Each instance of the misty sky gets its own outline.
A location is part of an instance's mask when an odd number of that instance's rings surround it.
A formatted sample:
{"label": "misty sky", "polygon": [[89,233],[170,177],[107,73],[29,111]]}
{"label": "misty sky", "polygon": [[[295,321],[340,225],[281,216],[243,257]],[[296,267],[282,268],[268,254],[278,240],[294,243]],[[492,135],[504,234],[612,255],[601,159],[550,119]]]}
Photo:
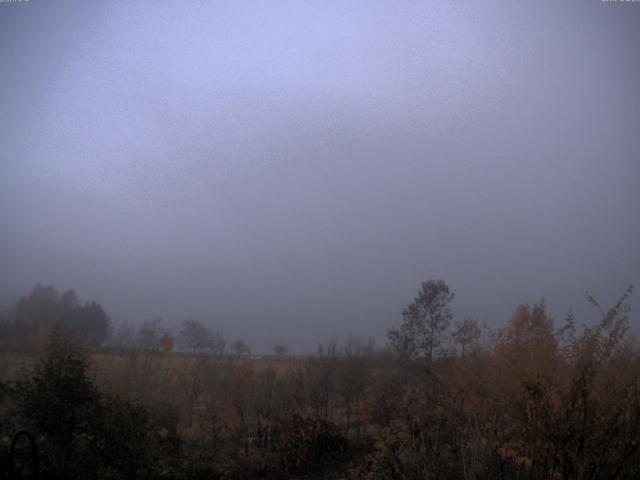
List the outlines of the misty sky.
{"label": "misty sky", "polygon": [[[39,282],[76,290],[81,298],[102,302],[115,323],[161,316],[169,326],[191,315],[223,330],[229,339],[242,336],[259,352],[282,340],[301,352],[332,335],[376,336],[382,344],[386,329],[399,322],[401,309],[412,300],[422,279],[445,278],[457,296],[453,307],[457,317],[473,316],[497,326],[508,319],[518,303],[546,299],[557,320],[573,307],[582,313],[586,288],[604,303],[613,302],[629,283],[640,283],[640,3],[530,1],[358,2],[122,1],[80,2],[33,0],[19,3],[0,3],[0,305],[5,308]],[[631,301],[640,306],[639,291]]]}

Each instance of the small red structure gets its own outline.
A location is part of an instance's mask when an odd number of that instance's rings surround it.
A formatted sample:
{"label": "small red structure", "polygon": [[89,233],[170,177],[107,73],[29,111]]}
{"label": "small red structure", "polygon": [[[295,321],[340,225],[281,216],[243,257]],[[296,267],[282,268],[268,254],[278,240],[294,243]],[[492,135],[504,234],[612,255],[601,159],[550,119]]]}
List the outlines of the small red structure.
{"label": "small red structure", "polygon": [[171,335],[167,334],[166,334],[164,335],[163,335],[160,341],[160,347],[162,352],[171,353],[174,347],[174,341]]}

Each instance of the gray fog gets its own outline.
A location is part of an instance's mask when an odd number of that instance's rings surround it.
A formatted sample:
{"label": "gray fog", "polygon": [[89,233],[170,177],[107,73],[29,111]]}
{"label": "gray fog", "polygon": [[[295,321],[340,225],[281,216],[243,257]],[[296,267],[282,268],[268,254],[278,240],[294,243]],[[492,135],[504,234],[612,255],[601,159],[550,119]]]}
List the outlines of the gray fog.
{"label": "gray fog", "polygon": [[100,301],[116,324],[161,316],[168,327],[190,316],[223,330],[229,340],[242,336],[257,351],[267,351],[274,342],[284,342],[300,353],[333,335],[375,336],[380,344],[425,279],[443,278],[457,295],[453,305],[457,318],[472,317],[501,326],[521,302],[534,303],[544,296],[557,321],[572,307],[589,319],[583,293],[588,288],[604,305],[615,301],[628,285],[640,282],[640,3],[585,1],[242,2],[58,1],[0,2],[0,307],[4,309],[39,282],[76,290],[81,299]]}

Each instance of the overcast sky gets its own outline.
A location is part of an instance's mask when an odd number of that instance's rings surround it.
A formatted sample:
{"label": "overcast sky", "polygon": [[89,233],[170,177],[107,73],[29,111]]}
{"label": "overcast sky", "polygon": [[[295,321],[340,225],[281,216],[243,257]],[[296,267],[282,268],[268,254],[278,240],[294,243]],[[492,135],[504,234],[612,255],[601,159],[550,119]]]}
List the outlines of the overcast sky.
{"label": "overcast sky", "polygon": [[[76,290],[81,298],[102,302],[115,323],[161,316],[169,325],[191,315],[225,331],[229,339],[242,336],[260,352],[281,340],[301,352],[334,334],[384,337],[387,328],[399,323],[401,309],[413,299],[423,279],[444,278],[456,294],[456,317],[474,316],[495,326],[505,322],[518,304],[545,298],[558,320],[571,308],[583,311],[585,289],[611,304],[629,283],[640,284],[640,3],[529,1],[270,2],[32,1],[0,4],[0,306],[6,307],[39,282]],[[631,301],[640,306],[639,291]]]}

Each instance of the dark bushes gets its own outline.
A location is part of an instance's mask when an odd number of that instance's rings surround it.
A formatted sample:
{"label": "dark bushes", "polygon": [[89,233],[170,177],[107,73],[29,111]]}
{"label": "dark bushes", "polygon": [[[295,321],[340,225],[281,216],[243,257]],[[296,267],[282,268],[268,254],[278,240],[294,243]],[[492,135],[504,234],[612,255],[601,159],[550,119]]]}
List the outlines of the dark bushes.
{"label": "dark bushes", "polygon": [[10,403],[11,423],[14,429],[27,429],[35,435],[41,453],[43,476],[53,479],[118,479],[159,478],[173,476],[175,467],[172,463],[180,454],[180,442],[176,430],[176,420],[166,413],[162,415],[151,408],[131,400],[122,399],[98,391],[92,379],[87,353],[77,345],[57,337],[51,343],[46,353],[24,377],[10,388]]}

